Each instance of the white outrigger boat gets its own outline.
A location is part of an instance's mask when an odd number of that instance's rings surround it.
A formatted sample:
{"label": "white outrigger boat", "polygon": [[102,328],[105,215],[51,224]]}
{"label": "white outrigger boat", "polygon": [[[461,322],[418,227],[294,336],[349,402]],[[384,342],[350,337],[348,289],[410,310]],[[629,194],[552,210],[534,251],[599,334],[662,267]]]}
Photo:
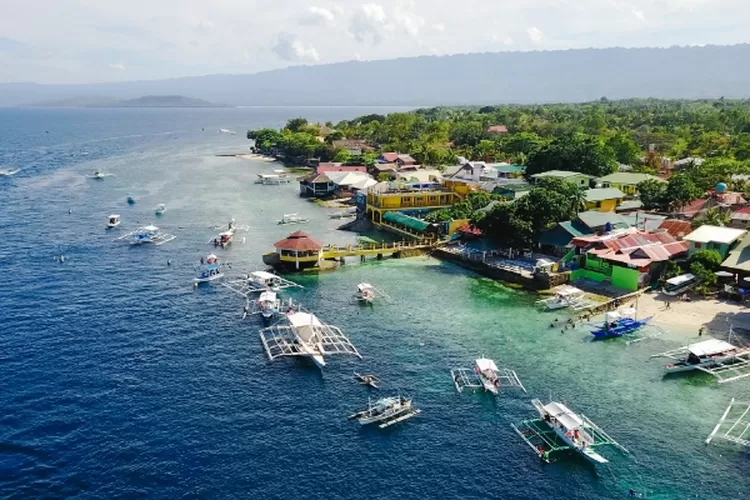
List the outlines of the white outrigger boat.
{"label": "white outrigger boat", "polygon": [[290,288],[303,288],[302,286],[275,274],[265,271],[253,271],[237,279],[224,283],[227,288],[247,299],[254,294],[270,290],[276,292]]}
{"label": "white outrigger boat", "polygon": [[372,304],[375,300],[382,299],[390,300],[390,297],[386,293],[369,283],[364,282],[357,285],[357,289],[354,296],[355,300],[362,304]]}
{"label": "white outrigger boat", "polygon": [[112,174],[104,173],[98,170],[95,170],[92,175],[89,176],[90,179],[98,180],[102,180],[106,177],[109,177],[114,175]]}
{"label": "white outrigger boat", "polygon": [[738,402],[733,398],[719,421],[711,433],[705,441],[706,445],[710,444],[714,437],[750,448],[750,402]]}
{"label": "white outrigger boat", "polygon": [[451,370],[451,376],[458,392],[462,392],[466,388],[473,390],[482,390],[496,395],[499,393],[501,386],[519,388],[525,392],[526,390],[517,375],[515,371],[508,369],[499,369],[493,360],[485,358],[480,358],[475,360],[474,368],[455,368]]}
{"label": "white outrigger boat", "polygon": [[380,379],[376,376],[372,374],[360,374],[354,371],[353,378],[361,384],[379,390],[379,384],[381,383]]}
{"label": "white outrigger boat", "polygon": [[[238,227],[234,218],[233,217],[225,227],[225,231],[222,232],[217,236],[208,241],[216,247],[221,247],[223,250],[233,243],[235,232],[241,229],[246,231],[249,230],[249,226]],[[217,230],[223,226],[219,226],[213,229]]]}
{"label": "white outrigger boat", "polygon": [[150,243],[158,246],[173,240],[177,237],[176,236],[160,232],[159,228],[153,225],[148,225],[126,234],[116,239],[117,240],[129,240],[130,245],[138,245]]}
{"label": "white outrigger boat", "polygon": [[269,185],[277,185],[286,184],[291,182],[291,178],[288,177],[285,171],[276,171],[275,169],[274,174],[258,174],[258,178],[255,182],[256,184]]}
{"label": "white outrigger boat", "polygon": [[299,311],[286,316],[287,324],[278,324],[260,330],[260,337],[268,357],[272,361],[280,357],[305,357],[311,359],[315,365],[322,369],[326,364],[324,356],[338,354],[353,355],[361,359],[362,357],[354,346],[338,327],[323,323],[316,316],[311,313]]}
{"label": "white outrigger boat", "polygon": [[289,214],[284,214],[281,219],[276,222],[280,225],[295,224],[304,224],[309,222],[309,219],[300,216],[296,213]]}
{"label": "white outrigger boat", "polygon": [[590,305],[585,298],[585,293],[584,291],[572,286],[564,286],[557,291],[554,296],[537,301],[537,303],[549,311],[563,309],[569,307],[576,309],[584,308]]}
{"label": "white outrigger boat", "polygon": [[414,408],[412,404],[412,400],[399,395],[399,396],[388,397],[376,400],[375,403],[368,399],[368,407],[348,417],[349,420],[356,420],[362,425],[378,424],[378,427],[382,429],[408,419],[422,412],[421,410]]}
{"label": "white outrigger boat", "polygon": [[562,451],[574,451],[593,464],[605,464],[609,461],[594,450],[601,446],[613,446],[628,454],[629,452],[584,415],[575,413],[562,403],[552,402],[545,405],[538,399],[533,399],[532,403],[539,414],[539,418],[521,422],[518,426],[511,424],[514,429],[543,461],[550,463],[550,454]]}
{"label": "white outrigger boat", "polygon": [[167,209],[165,205],[166,204],[160,204],[156,207],[155,211],[155,215],[159,216],[163,215],[166,211]]}
{"label": "white outrigger boat", "polygon": [[342,219],[355,218],[357,215],[357,210],[358,209],[354,208],[349,210],[328,215],[330,219]]}
{"label": "white outrigger boat", "polygon": [[11,170],[5,169],[0,169],[0,177],[10,177],[16,174],[22,170],[22,169]]}
{"label": "white outrigger boat", "polygon": [[221,269],[222,265],[216,255],[210,254],[205,258],[201,258],[198,270],[198,275],[193,279],[196,286],[200,284],[207,283],[223,278],[224,275]]}
{"label": "white outrigger boat", "polygon": [[120,215],[115,214],[108,216],[107,229],[113,229],[119,227],[121,222],[120,219]]}
{"label": "white outrigger boat", "polygon": [[717,339],[709,339],[700,342],[650,356],[654,358],[665,357],[676,361],[663,366],[667,374],[680,373],[698,370],[715,376],[720,384],[744,378],[750,376],[750,346],[739,347],[725,341]]}

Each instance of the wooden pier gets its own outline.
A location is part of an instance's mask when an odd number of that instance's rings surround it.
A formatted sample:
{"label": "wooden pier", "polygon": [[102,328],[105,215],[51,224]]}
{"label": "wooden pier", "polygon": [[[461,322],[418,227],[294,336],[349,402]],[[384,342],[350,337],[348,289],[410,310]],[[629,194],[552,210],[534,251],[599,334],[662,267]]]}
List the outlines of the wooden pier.
{"label": "wooden pier", "polygon": [[347,245],[341,246],[329,245],[322,248],[322,259],[339,259],[347,257],[354,257],[358,256],[362,257],[383,255],[413,251],[426,251],[436,246],[435,242],[413,241],[402,241],[390,243],[357,245]]}

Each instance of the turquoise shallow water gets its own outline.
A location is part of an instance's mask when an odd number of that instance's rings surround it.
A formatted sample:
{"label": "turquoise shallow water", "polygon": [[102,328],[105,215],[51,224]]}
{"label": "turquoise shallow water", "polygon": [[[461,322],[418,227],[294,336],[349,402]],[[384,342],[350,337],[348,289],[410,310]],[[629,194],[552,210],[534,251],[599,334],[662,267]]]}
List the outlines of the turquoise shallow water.
{"label": "turquoise shallow water", "polygon": [[[192,290],[193,266],[210,250],[211,227],[233,217],[250,227],[245,240],[219,255],[238,271],[260,267],[260,255],[293,229],[274,224],[283,213],[300,212],[312,218],[305,230],[328,242],[353,242],[354,235],[337,231],[326,210],[298,198],[296,185],[272,187],[252,184],[256,174],[275,168],[262,162],[216,157],[212,153],[248,147],[241,134],[247,127],[276,126],[299,114],[334,120],[372,111],[352,109],[210,111],[0,110],[0,125],[9,132],[0,144],[0,163],[25,170],[0,185],[0,263],[5,278],[0,289],[0,408],[0,497],[74,496],[101,497],[395,498],[618,498],[630,487],[649,492],[649,498],[744,498],[750,471],[747,453],[729,446],[705,447],[702,443],[731,397],[750,398],[746,381],[719,387],[705,376],[662,380],[660,361],[648,361],[648,355],[681,344],[678,332],[641,344],[589,343],[584,329],[564,332],[547,327],[554,315],[537,313],[533,297],[430,258],[354,263],[332,273],[298,278],[305,288],[290,294],[324,319],[346,331],[365,359],[332,358],[323,374],[309,364],[285,360],[267,363],[258,338],[259,322],[240,319],[242,302],[218,286]],[[632,452],[602,451],[613,463],[597,470],[573,457],[542,466],[508,425],[533,415],[530,398],[551,396],[586,414]],[[386,389],[410,394],[423,414],[384,433],[361,429],[344,418],[366,402],[367,393],[349,378],[353,370],[377,372]],[[449,368],[469,364],[482,354],[516,370],[530,394],[507,392],[499,398],[455,393]],[[156,223],[179,238],[159,248],[128,248],[103,229],[108,213],[121,213],[124,228],[156,220],[152,210],[161,202],[169,211]],[[351,294],[361,280],[385,289],[394,300],[370,309],[352,305]],[[96,168],[116,175],[98,183],[84,177]],[[219,127],[237,129],[239,136],[218,135]],[[132,208],[124,204],[127,191],[138,199]],[[67,256],[64,265],[53,260],[59,253]]]}

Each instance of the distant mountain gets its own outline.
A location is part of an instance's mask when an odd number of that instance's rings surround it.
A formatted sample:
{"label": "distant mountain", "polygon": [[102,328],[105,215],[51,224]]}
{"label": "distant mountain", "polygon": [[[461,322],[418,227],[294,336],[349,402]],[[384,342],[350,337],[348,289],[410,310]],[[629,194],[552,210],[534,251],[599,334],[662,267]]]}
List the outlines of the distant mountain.
{"label": "distant mountain", "polygon": [[189,95],[210,101],[246,105],[444,105],[590,101],[605,96],[611,99],[642,97],[667,98],[750,98],[750,66],[744,63],[750,60],[750,44],[731,46],[718,46],[626,49],[622,48],[524,52],[509,52],[420,57],[367,62],[352,62],[315,66],[300,66],[254,74],[205,76],[153,81],[141,81],[88,85],[43,85],[24,83],[0,84],[0,106],[22,105],[42,101],[67,99],[79,96],[117,96],[121,99],[131,99],[145,95]]}
{"label": "distant mountain", "polygon": [[225,107],[225,105],[217,105],[204,100],[175,95],[157,96],[151,95],[132,99],[122,100],[106,97],[77,97],[55,101],[50,101],[33,104],[32,106],[45,107],[85,107],[130,108],[153,108],[178,107],[182,108],[193,107]]}

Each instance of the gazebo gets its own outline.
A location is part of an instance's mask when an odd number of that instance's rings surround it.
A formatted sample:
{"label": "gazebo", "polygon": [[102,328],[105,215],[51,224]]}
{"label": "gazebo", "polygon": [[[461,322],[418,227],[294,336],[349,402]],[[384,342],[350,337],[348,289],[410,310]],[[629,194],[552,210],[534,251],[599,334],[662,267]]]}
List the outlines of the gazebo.
{"label": "gazebo", "polygon": [[298,231],[293,233],[283,240],[277,241],[274,245],[280,261],[283,263],[294,264],[296,269],[303,267],[313,266],[319,264],[322,254],[323,244],[302,231]]}

